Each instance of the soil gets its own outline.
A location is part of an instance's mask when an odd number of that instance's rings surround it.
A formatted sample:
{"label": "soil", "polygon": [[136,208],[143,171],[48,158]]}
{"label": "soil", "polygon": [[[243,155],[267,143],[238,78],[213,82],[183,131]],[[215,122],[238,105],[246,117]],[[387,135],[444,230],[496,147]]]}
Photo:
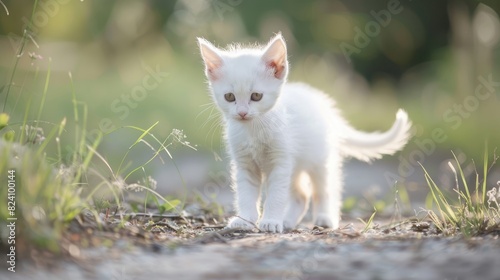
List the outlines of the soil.
{"label": "soil", "polygon": [[431,222],[410,219],[397,223],[383,221],[364,232],[364,225],[357,221],[343,221],[343,228],[336,230],[317,228],[310,229],[304,228],[281,234],[269,234],[256,231],[246,232],[224,228],[224,219],[218,219],[209,215],[157,215],[153,217],[146,215],[128,216],[126,223],[119,227],[120,220],[108,213],[102,215],[103,225],[98,230],[96,220],[89,216],[83,215],[71,225],[61,244],[63,257],[54,257],[46,252],[32,251],[29,257],[20,258],[14,274],[2,268],[0,279],[119,279],[123,280],[144,279],[311,279],[447,279],[451,280],[468,279],[500,279],[500,248],[499,231],[482,236],[468,238],[460,237],[444,237]]}

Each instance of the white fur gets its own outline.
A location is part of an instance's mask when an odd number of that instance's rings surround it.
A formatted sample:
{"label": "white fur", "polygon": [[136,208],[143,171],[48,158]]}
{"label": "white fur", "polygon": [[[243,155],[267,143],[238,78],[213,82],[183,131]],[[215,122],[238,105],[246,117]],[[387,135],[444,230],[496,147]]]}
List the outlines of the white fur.
{"label": "white fur", "polygon": [[[256,225],[263,231],[282,232],[284,228],[293,229],[302,219],[312,198],[315,225],[338,228],[340,219],[341,197],[341,169],[343,158],[350,156],[366,161],[379,158],[384,154],[392,154],[402,149],[409,139],[411,124],[406,113],[402,110],[398,111],[396,120],[391,129],[384,133],[366,133],[355,130],[343,119],[335,106],[334,101],[321,91],[301,83],[286,83],[288,68],[286,45],[279,33],[267,46],[247,49],[233,47],[228,50],[220,50],[204,39],[198,40],[213,99],[222,113],[225,123],[225,135],[233,167],[233,177],[236,200],[235,204],[237,215],[231,219],[228,226],[249,229]],[[303,174],[308,175],[312,184],[312,193],[304,192]],[[262,93],[264,97],[259,101],[253,101],[249,98],[253,92]],[[227,93],[234,93],[235,102],[227,102],[223,96]],[[260,213],[261,187],[264,187],[263,213]]]}

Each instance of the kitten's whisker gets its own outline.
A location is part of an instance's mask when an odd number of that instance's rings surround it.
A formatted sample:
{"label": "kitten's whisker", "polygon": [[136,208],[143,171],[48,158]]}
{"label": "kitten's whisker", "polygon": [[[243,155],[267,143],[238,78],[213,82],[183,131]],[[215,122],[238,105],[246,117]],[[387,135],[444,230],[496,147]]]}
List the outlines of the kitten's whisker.
{"label": "kitten's whisker", "polygon": [[207,134],[206,137],[205,141],[207,141],[209,136],[210,136],[211,132],[212,134],[214,130],[215,131],[218,125],[216,121],[214,122],[212,122],[210,126]]}
{"label": "kitten's whisker", "polygon": [[[216,121],[214,122],[214,120],[220,120],[220,113],[217,112],[217,111],[213,114],[212,115],[213,111],[212,111],[207,119],[203,124],[202,129],[207,124],[210,122],[212,122],[211,126],[209,127],[213,127],[214,123],[217,124],[215,123],[219,122],[220,124],[220,121]],[[210,129],[209,130],[210,132]]]}
{"label": "kitten's whisker", "polygon": [[[211,148],[213,148],[213,138],[218,127],[219,128],[223,126],[222,121],[220,118],[217,120],[214,118],[211,119],[214,120],[210,126],[208,133],[207,133],[205,141],[209,140],[208,139],[208,137],[211,133]],[[217,114],[216,116],[218,116]]]}
{"label": "kitten's whisker", "polygon": [[206,103],[199,106],[199,107],[203,107],[208,106],[215,104],[215,102],[213,101]]}
{"label": "kitten's whisker", "polygon": [[218,118],[220,116],[217,114],[213,115],[210,115],[204,122],[200,128],[204,128],[208,123]]}
{"label": "kitten's whisker", "polygon": [[214,107],[215,109],[216,104],[213,102],[209,102],[211,103],[208,103],[200,106],[207,106],[207,107],[197,114],[197,115],[195,119],[196,121],[200,116],[201,115],[208,110],[211,109],[212,109],[213,112]]}
{"label": "kitten's whisker", "polygon": [[215,114],[213,114],[214,112],[215,106],[213,106],[211,111],[210,112],[208,117],[203,123],[201,126],[201,128],[204,128],[207,123],[216,118],[220,116],[220,112],[219,114],[217,110]]}
{"label": "kitten's whisker", "polygon": [[[211,149],[213,149],[213,139],[217,130],[222,128],[223,124],[221,119],[218,120],[220,121],[215,122],[216,126],[215,124],[212,134],[211,141]],[[221,142],[220,140],[219,142]]]}

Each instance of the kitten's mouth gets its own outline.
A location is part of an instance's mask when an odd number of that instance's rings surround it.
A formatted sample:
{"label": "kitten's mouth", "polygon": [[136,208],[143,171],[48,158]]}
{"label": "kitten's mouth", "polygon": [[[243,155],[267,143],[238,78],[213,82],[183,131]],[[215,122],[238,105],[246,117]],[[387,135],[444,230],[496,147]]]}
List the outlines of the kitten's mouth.
{"label": "kitten's mouth", "polygon": [[246,122],[251,120],[253,118],[249,117],[245,116],[245,117],[238,116],[235,118],[239,121]]}

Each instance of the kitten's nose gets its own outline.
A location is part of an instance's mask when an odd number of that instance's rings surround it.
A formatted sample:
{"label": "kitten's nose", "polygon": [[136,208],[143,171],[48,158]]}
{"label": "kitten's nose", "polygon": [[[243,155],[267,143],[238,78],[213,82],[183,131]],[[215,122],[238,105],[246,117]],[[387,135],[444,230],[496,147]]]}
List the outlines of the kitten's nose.
{"label": "kitten's nose", "polygon": [[238,112],[239,116],[243,119],[245,118],[248,113],[246,112]]}

